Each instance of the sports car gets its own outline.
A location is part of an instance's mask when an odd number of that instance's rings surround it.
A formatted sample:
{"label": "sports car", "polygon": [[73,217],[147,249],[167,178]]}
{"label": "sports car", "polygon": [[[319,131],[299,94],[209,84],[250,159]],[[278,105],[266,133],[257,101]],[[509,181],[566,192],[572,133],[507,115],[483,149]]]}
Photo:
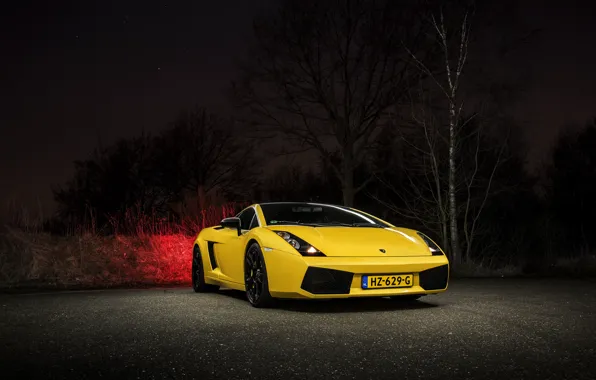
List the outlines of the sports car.
{"label": "sports car", "polygon": [[411,300],[447,290],[449,278],[449,261],[440,247],[426,235],[418,231],[395,226],[377,217],[353,208],[327,204],[300,202],[273,202],[250,205],[235,216],[223,219],[219,225],[201,230],[194,243],[192,265],[192,284],[195,292],[215,292],[221,287],[244,291],[250,304],[255,307],[270,307],[276,299],[308,299],[362,297],[387,297]]}

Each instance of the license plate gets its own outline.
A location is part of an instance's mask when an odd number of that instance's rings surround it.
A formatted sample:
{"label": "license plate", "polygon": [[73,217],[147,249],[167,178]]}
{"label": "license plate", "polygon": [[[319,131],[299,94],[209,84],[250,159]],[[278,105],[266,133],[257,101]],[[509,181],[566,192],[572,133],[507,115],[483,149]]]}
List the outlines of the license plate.
{"label": "license plate", "polygon": [[392,288],[396,288],[413,287],[413,274],[400,274],[398,275],[368,275],[362,276],[362,289],[369,289]]}

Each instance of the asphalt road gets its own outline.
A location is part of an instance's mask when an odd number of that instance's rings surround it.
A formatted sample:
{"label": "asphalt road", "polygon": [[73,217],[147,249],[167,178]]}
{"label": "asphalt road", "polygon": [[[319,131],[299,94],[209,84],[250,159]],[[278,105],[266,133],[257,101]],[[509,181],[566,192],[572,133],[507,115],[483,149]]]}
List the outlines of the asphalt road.
{"label": "asphalt road", "polygon": [[352,379],[466,379],[596,379],[596,280],[528,280],[492,279],[488,280],[461,280],[452,283],[448,292],[405,305],[388,299],[371,299],[316,302],[283,302],[276,310],[253,309],[237,291],[223,291],[218,294],[195,294],[189,288],[67,292],[0,296],[0,379],[84,379],[91,378],[166,379]]}

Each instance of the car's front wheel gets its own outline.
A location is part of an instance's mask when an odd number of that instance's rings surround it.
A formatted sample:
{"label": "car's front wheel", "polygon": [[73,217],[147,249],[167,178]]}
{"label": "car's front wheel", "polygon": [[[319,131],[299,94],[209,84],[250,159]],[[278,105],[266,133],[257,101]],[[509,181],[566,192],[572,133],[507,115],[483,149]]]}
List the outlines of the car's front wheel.
{"label": "car's front wheel", "polygon": [[192,284],[194,292],[213,292],[218,290],[219,286],[205,283],[203,263],[201,253],[199,247],[195,245],[193,250],[192,271]]}
{"label": "car's front wheel", "polygon": [[269,291],[267,271],[263,255],[260,246],[256,243],[252,243],[245,254],[244,267],[245,288],[247,299],[252,306],[261,308],[270,306],[275,302]]}

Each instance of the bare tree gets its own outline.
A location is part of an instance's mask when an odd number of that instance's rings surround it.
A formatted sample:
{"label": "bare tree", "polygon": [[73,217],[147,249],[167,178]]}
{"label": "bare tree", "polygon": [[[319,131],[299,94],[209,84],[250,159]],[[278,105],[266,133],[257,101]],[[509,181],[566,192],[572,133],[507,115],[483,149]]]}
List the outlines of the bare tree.
{"label": "bare tree", "polygon": [[[374,178],[374,174],[360,183],[355,183],[354,168],[367,161],[375,137],[384,124],[387,111],[396,107],[405,100],[408,88],[421,77],[412,66],[414,53],[418,59],[425,59],[430,52],[424,51],[427,25],[419,22],[422,8],[417,1],[367,0],[340,0],[332,2],[311,0],[291,0],[285,2],[277,17],[255,22],[257,42],[250,60],[245,66],[244,80],[235,85],[236,94],[252,117],[251,122],[260,132],[280,134],[298,150],[313,149],[331,166],[341,182],[344,205],[352,205],[355,195]],[[335,155],[340,157],[339,163],[330,159]]]}
{"label": "bare tree", "polygon": [[251,161],[254,157],[248,145],[243,143],[239,137],[231,119],[225,118],[208,112],[204,109],[198,108],[191,111],[182,113],[178,119],[168,128],[156,137],[154,144],[154,164],[156,180],[165,188],[169,188],[177,195],[183,198],[184,193],[189,193],[196,196],[198,210],[204,210],[207,205],[206,197],[214,190],[237,192],[242,191],[243,179],[249,178],[252,171]]}
{"label": "bare tree", "polygon": [[[504,173],[504,164],[509,168],[518,160],[510,149],[513,145],[510,134],[511,123],[503,113],[503,89],[507,93],[506,100],[510,105],[514,88],[503,78],[485,71],[503,63],[504,56],[536,35],[536,30],[523,33],[524,27],[518,23],[512,28],[507,18],[507,33],[516,37],[496,38],[495,28],[502,28],[503,17],[495,18],[495,8],[500,8],[501,12],[514,13],[514,7],[498,4],[478,3],[454,0],[448,7],[442,2],[444,12],[436,12],[427,19],[441,53],[441,68],[434,67],[412,52],[415,62],[426,78],[411,95],[411,115],[397,114],[393,118],[399,122],[399,128],[395,128],[393,147],[403,156],[403,164],[398,166],[397,174],[393,172],[384,174],[379,180],[386,185],[376,194],[370,194],[399,217],[435,233],[454,259],[453,264],[470,259],[478,241],[482,240],[483,246],[494,238],[487,225],[491,223],[483,219],[490,199],[504,192],[512,192],[512,183]],[[472,42],[470,31],[471,12],[481,25]],[[473,49],[474,53],[468,59],[468,51]],[[383,190],[389,190],[389,194],[383,194]]]}
{"label": "bare tree", "polygon": [[416,99],[411,105],[410,123],[394,128],[393,133],[385,136],[386,144],[390,145],[394,151],[399,151],[402,158],[395,166],[398,175],[397,179],[384,176],[379,176],[378,180],[398,199],[394,201],[370,194],[376,200],[410,223],[428,231],[432,231],[438,235],[443,247],[449,247],[449,218],[447,185],[448,181],[448,142],[441,124],[441,119],[437,120],[436,113],[432,108],[433,100],[428,98],[429,92],[421,85],[416,93],[412,94],[412,99]]}
{"label": "bare tree", "polygon": [[[468,52],[470,24],[468,20],[468,12],[464,13],[463,19],[460,25],[458,42],[454,47],[452,35],[448,33],[444,14],[442,10],[438,12],[438,17],[434,14],[430,15],[430,23],[434,31],[443,59],[443,69],[439,72],[434,71],[430,66],[413,51],[409,50],[411,56],[421,72],[427,75],[443,96],[443,99],[446,103],[448,116],[447,117],[448,132],[446,138],[448,154],[447,159],[448,164],[447,197],[447,215],[445,213],[441,196],[440,174],[436,155],[435,140],[429,132],[428,120],[424,114],[421,120],[413,113],[413,120],[424,129],[427,150],[421,151],[429,161],[433,185],[437,189],[432,192],[443,224],[448,217],[449,239],[445,239],[445,223],[441,226],[442,237],[444,245],[449,240],[451,255],[454,262],[459,262],[461,254],[458,223],[458,206],[456,194],[457,168],[456,150],[458,145],[461,115],[464,103],[458,98],[461,78],[466,61]],[[455,58],[452,53],[455,47]]]}
{"label": "bare tree", "polygon": [[[501,162],[506,141],[500,141],[496,144],[486,144],[485,121],[480,120],[479,111],[464,117],[464,102],[460,92],[462,77],[468,54],[470,30],[470,13],[466,11],[456,29],[451,31],[442,10],[429,18],[443,57],[443,69],[436,72],[413,52],[410,53],[417,65],[430,81],[431,86],[438,90],[439,98],[431,98],[433,91],[422,87],[413,98],[411,115],[415,128],[409,132],[401,130],[400,137],[405,146],[415,156],[410,159],[411,164],[405,169],[406,185],[398,191],[402,207],[393,207],[401,214],[419,221],[423,225],[439,234],[443,245],[450,248],[450,255],[454,265],[469,259],[478,220],[491,193],[495,174]],[[460,226],[462,222],[466,256],[462,257]],[[445,116],[437,115],[440,109],[444,110]]]}
{"label": "bare tree", "polygon": [[432,21],[440,40],[440,44],[443,50],[445,57],[445,67],[447,82],[446,87],[439,82],[437,83],[446,96],[448,102],[449,112],[449,180],[448,184],[449,204],[450,233],[452,256],[457,263],[460,255],[460,247],[457,217],[456,186],[456,153],[455,151],[457,143],[457,124],[463,104],[463,102],[458,105],[458,90],[460,83],[460,78],[466,61],[468,50],[469,32],[469,26],[466,13],[463,20],[461,28],[461,41],[459,45],[459,52],[454,72],[451,66],[447,32],[445,26],[443,13],[441,11],[439,23],[433,15]]}
{"label": "bare tree", "polygon": [[486,124],[481,120],[477,119],[470,124],[469,132],[466,136],[469,141],[462,141],[459,152],[461,157],[469,157],[468,161],[463,158],[457,168],[460,173],[458,180],[458,191],[462,186],[465,190],[461,207],[464,211],[458,210],[457,216],[463,218],[462,226],[465,242],[465,250],[462,258],[464,262],[469,262],[471,258],[471,252],[474,240],[477,235],[478,222],[490,196],[495,196],[495,175],[506,159],[504,153],[508,143],[509,129],[505,130],[506,134],[499,139],[488,139],[485,132]]}

